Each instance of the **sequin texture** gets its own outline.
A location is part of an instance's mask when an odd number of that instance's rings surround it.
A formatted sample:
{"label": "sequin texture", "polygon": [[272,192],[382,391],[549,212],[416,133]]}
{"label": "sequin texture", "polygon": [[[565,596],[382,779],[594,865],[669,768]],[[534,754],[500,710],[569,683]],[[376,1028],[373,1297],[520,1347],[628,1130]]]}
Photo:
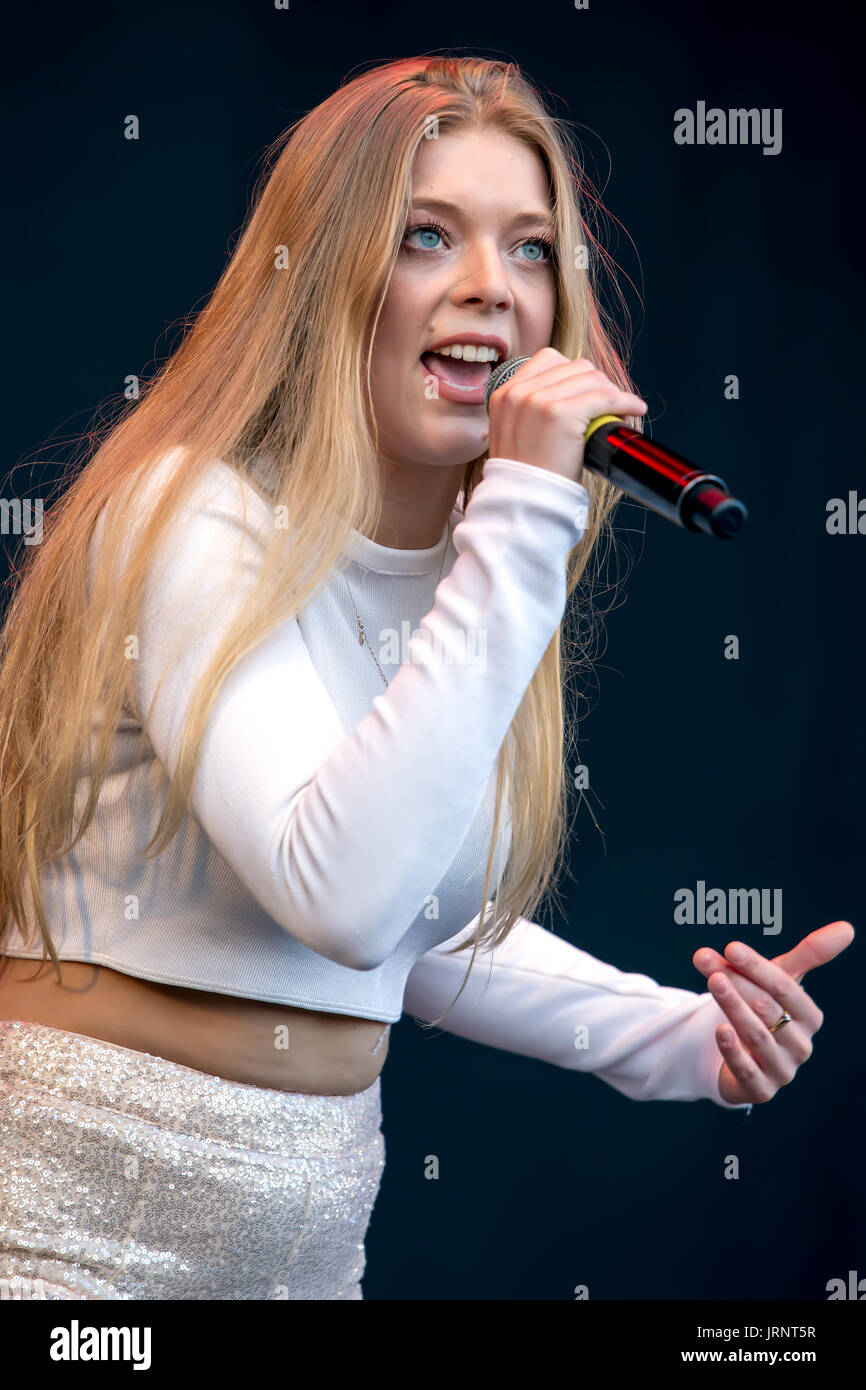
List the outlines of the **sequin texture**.
{"label": "sequin texture", "polygon": [[240,1299],[361,1300],[366,1234],[384,1168],[380,1077],[367,1090],[348,1096],[321,1096],[267,1089],[214,1076],[162,1058],[56,1028],[24,1021],[0,1021],[0,1298],[233,1300]]}

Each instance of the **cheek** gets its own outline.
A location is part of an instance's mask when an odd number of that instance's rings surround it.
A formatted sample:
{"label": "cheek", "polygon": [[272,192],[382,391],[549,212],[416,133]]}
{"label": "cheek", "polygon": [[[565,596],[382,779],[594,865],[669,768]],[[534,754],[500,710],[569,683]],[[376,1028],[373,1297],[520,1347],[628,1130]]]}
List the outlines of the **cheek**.
{"label": "cheek", "polygon": [[392,448],[404,447],[403,440],[417,430],[419,404],[416,388],[421,386],[413,380],[417,367],[417,336],[398,310],[387,313],[383,310],[374,344],[370,379],[373,407],[379,428]]}
{"label": "cheek", "polygon": [[555,323],[556,297],[555,285],[551,283],[537,289],[531,297],[527,306],[526,321],[528,330],[533,340],[540,342],[542,346],[550,345]]}
{"label": "cheek", "polygon": [[404,367],[413,365],[421,350],[421,346],[427,335],[427,328],[436,298],[415,274],[398,266],[394,271],[381,314],[376,339],[376,349],[384,360],[388,359],[394,366],[399,361]]}

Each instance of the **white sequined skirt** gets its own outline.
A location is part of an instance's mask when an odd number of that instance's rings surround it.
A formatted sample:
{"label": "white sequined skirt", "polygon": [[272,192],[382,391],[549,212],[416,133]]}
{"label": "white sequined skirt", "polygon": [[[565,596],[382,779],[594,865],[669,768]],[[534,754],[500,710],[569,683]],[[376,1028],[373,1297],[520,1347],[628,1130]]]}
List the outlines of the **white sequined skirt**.
{"label": "white sequined skirt", "polygon": [[229,1300],[360,1299],[366,1235],[385,1163],[379,1077],[369,1089],[349,1096],[321,1096],[267,1089],[214,1076],[156,1056],[40,1024],[0,1020],[0,1298]]}

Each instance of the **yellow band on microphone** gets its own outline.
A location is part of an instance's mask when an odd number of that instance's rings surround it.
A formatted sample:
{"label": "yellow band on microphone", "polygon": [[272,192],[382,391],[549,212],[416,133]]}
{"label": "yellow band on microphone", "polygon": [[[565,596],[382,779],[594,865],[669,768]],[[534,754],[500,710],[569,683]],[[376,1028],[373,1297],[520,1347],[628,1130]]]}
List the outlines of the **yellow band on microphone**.
{"label": "yellow band on microphone", "polygon": [[589,422],[584,435],[584,442],[588,439],[597,428],[603,424],[609,422],[613,422],[620,425],[624,423],[621,417],[608,414],[602,415],[593,419]]}

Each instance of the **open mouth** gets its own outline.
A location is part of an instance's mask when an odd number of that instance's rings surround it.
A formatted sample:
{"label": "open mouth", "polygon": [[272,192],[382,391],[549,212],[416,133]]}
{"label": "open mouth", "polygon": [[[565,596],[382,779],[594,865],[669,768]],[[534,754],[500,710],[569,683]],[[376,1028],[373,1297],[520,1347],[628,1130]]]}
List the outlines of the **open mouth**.
{"label": "open mouth", "polygon": [[490,361],[472,361],[452,356],[447,356],[435,351],[427,351],[421,355],[421,361],[426,370],[443,382],[461,391],[472,392],[483,388],[490,376],[494,363]]}

